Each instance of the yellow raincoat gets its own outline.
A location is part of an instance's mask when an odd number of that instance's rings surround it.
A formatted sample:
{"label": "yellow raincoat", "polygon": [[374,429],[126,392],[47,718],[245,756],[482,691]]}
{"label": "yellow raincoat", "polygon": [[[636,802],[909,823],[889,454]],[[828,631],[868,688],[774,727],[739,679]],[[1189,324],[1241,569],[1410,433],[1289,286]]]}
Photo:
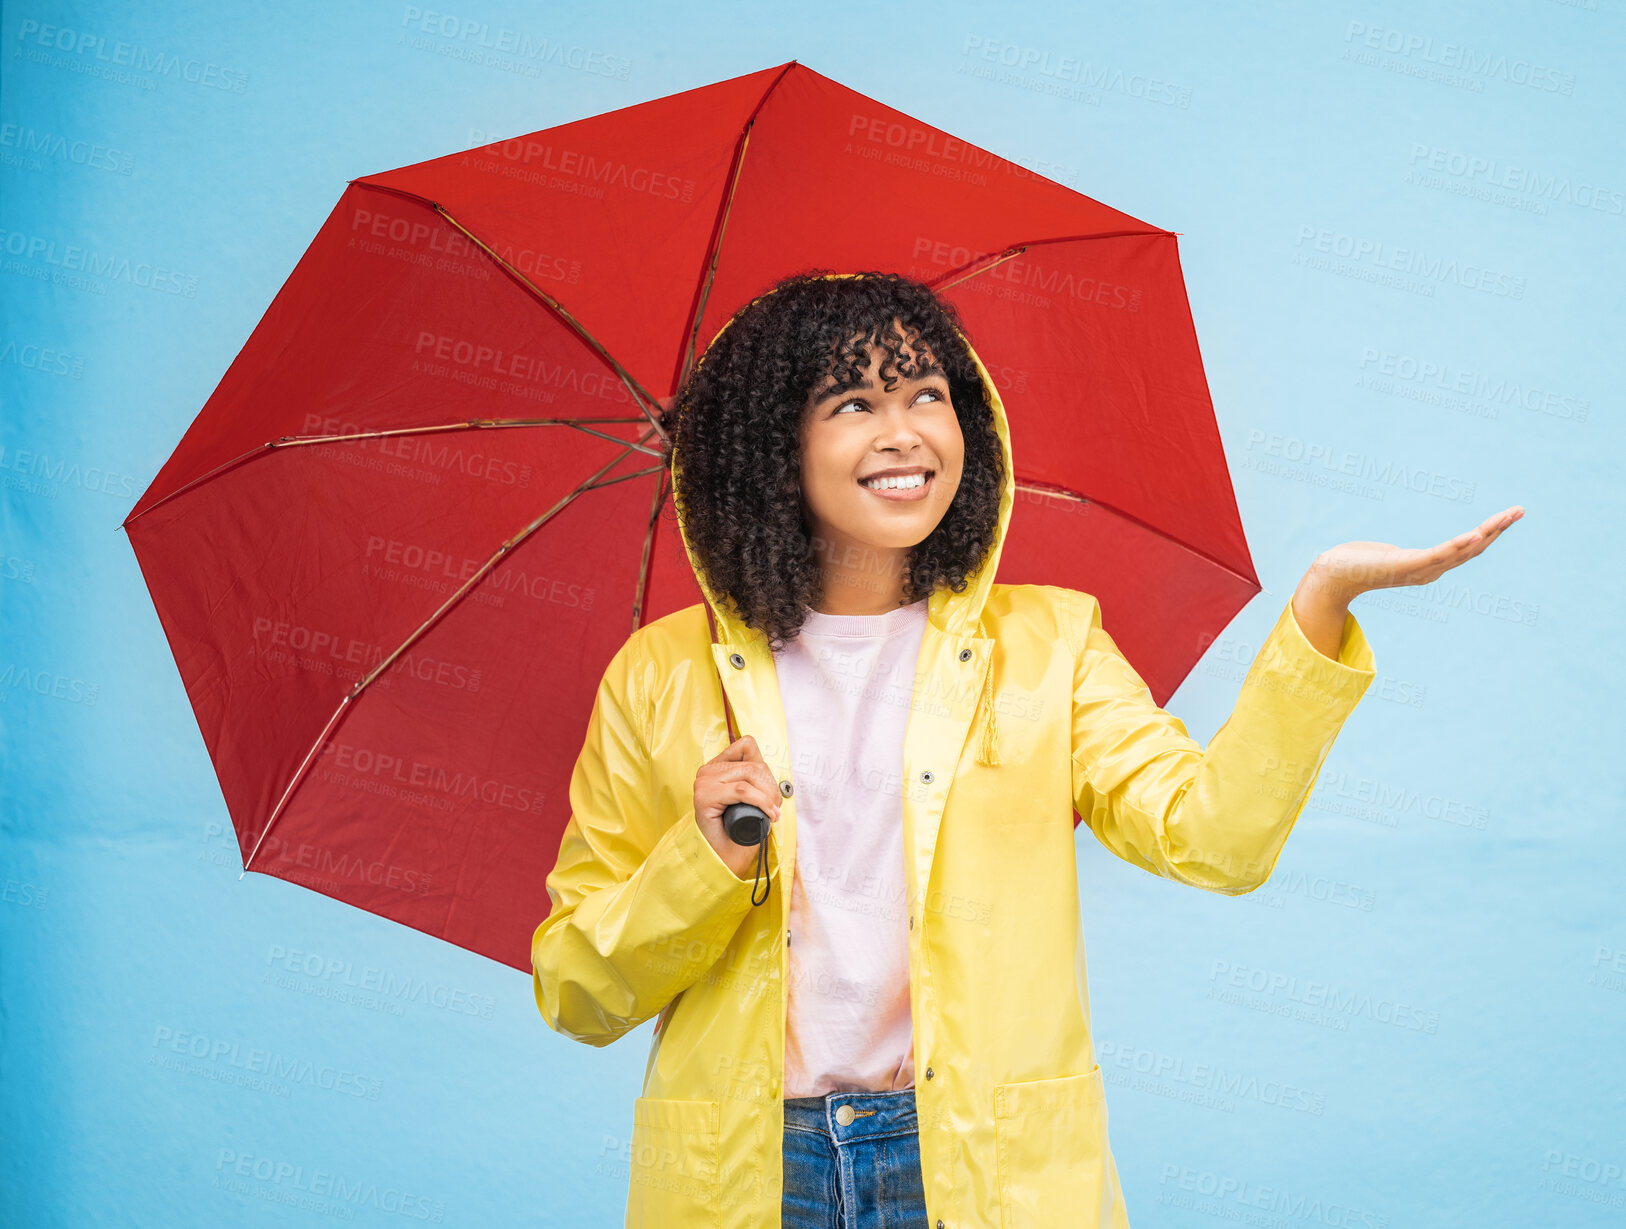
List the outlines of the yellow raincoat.
{"label": "yellow raincoat", "polygon": [[[930,600],[902,766],[910,983],[922,1171],[930,1224],[939,1229],[1125,1229],[1128,1221],[1109,1139],[1107,1103],[1091,1035],[1072,811],[1112,853],[1155,874],[1214,893],[1245,894],[1267,881],[1339,731],[1374,677],[1373,656],[1354,616],[1347,617],[1336,661],[1313,648],[1287,605],[1253,662],[1233,712],[1205,750],[1159,705],[1105,630],[1093,596],[1056,586],[993,583],[1016,489],[1004,407],[980,359],[1008,471],[991,558],[962,594],[940,587]],[[722,609],[696,568],[721,641],[713,648],[701,603],[637,630],[607,666],[569,788],[572,816],[546,884],[552,911],[533,933],[534,1000],[551,1029],[603,1047],[659,1013],[632,1122],[627,1227],[758,1229],[780,1225],[788,916],[797,838],[795,782],[775,664],[764,637]],[[722,863],[693,818],[695,772],[728,745],[719,674],[742,732],[755,736],[785,798],[769,844],[769,900],[753,908],[751,884]]]}

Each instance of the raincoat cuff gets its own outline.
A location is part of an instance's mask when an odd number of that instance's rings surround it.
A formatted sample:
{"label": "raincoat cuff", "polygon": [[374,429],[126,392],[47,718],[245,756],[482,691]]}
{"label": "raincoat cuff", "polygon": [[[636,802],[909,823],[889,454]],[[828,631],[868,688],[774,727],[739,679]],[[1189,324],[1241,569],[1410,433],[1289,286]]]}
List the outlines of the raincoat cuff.
{"label": "raincoat cuff", "polygon": [[1331,658],[1310,643],[1288,601],[1260,654],[1260,664],[1287,672],[1309,692],[1324,700],[1352,704],[1359,700],[1375,677],[1375,658],[1367,639],[1353,613],[1346,611],[1337,658]]}
{"label": "raincoat cuff", "polygon": [[691,807],[676,825],[678,831],[674,838],[675,849],[694,877],[698,890],[708,899],[729,899],[739,897],[749,902],[753,880],[740,878],[721,858],[700,828]]}

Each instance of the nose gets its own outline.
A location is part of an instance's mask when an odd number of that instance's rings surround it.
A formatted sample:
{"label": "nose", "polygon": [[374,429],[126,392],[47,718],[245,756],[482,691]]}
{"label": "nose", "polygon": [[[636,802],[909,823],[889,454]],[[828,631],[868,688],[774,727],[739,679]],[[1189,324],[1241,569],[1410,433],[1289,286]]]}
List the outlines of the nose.
{"label": "nose", "polygon": [[876,427],[874,445],[878,451],[895,451],[907,454],[923,443],[923,436],[905,408],[890,407],[875,416]]}

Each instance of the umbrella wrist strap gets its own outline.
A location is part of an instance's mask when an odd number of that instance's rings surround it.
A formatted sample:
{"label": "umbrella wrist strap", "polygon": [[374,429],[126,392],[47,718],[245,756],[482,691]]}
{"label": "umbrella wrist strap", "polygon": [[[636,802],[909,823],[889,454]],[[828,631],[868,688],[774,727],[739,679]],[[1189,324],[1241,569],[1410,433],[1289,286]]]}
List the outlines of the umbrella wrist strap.
{"label": "umbrella wrist strap", "polygon": [[[755,876],[753,880],[751,899],[753,906],[758,906],[766,902],[771,880],[766,878],[767,868],[767,857],[768,839],[766,833],[759,845],[759,852],[756,864]],[[761,900],[757,899],[756,893],[757,885],[759,881],[763,884],[763,896]]]}

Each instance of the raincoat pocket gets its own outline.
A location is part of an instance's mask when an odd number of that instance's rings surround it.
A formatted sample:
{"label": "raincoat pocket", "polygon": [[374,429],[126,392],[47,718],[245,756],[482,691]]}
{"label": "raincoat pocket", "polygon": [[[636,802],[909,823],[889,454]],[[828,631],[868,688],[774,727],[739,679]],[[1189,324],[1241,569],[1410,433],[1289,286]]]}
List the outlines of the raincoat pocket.
{"label": "raincoat pocket", "polygon": [[660,1226],[664,1229],[715,1229],[721,1221],[718,1180],[720,1101],[638,1098],[634,1104],[634,1122],[631,1146],[628,1224]]}
{"label": "raincoat pocket", "polygon": [[1109,1224],[1111,1194],[1103,1077],[1099,1064],[1083,1074],[994,1085],[996,1156],[1002,1229],[1042,1229],[1065,1224]]}

